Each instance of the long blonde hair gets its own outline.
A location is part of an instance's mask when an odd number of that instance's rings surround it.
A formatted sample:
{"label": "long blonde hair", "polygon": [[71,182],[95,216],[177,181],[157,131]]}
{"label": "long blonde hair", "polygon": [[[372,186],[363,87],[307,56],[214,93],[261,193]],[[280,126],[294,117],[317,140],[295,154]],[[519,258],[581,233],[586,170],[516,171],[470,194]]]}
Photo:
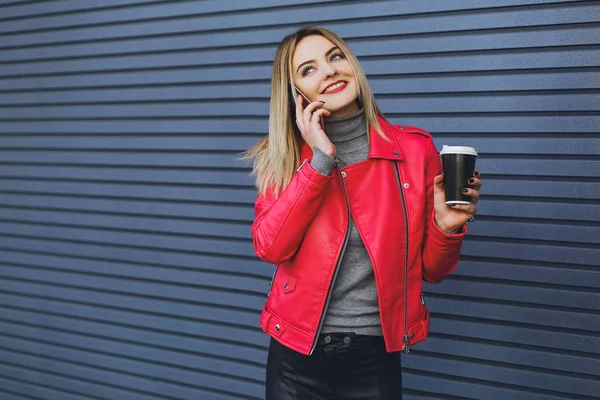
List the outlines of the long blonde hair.
{"label": "long blonde hair", "polygon": [[379,135],[389,141],[381,129],[377,116],[384,116],[376,103],[363,70],[354,54],[346,43],[336,34],[326,29],[319,27],[305,27],[285,37],[280,43],[277,49],[274,61],[271,84],[271,91],[269,125],[269,134],[250,149],[242,155],[244,159],[254,159],[254,165],[252,173],[256,178],[256,186],[262,195],[269,190],[276,196],[287,187],[300,163],[300,149],[302,142],[301,135],[295,123],[295,104],[291,95],[292,75],[292,59],[297,45],[303,38],[313,35],[321,35],[340,48],[349,62],[356,78],[358,85],[358,98],[363,107],[368,126],[373,126]]}

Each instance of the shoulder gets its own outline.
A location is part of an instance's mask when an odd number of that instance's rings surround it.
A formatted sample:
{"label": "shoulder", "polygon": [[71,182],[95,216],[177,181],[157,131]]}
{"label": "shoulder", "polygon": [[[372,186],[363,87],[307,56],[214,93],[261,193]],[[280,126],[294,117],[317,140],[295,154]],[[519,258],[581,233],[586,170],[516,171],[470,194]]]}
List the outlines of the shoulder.
{"label": "shoulder", "polygon": [[427,131],[415,126],[403,125],[394,125],[393,128],[395,128],[398,133],[398,134],[402,135],[403,134],[409,134],[418,135],[422,137],[424,137],[428,139],[432,139],[432,135]]}
{"label": "shoulder", "polygon": [[395,137],[406,135],[415,135],[419,137],[423,137],[428,139],[432,139],[432,135],[428,132],[418,127],[414,126],[399,124],[392,125],[386,118],[382,116],[378,116],[378,121],[382,129],[386,135],[389,133]]}
{"label": "shoulder", "polygon": [[429,132],[418,127],[414,126],[399,124],[392,125],[386,120],[382,118],[379,121],[385,135],[393,142],[396,149],[405,154],[429,154],[435,147],[432,136]]}
{"label": "shoulder", "polygon": [[404,125],[400,124],[391,126],[393,138],[399,145],[411,146],[415,146],[418,148],[429,148],[433,143],[433,136],[427,131],[416,126]]}
{"label": "shoulder", "polygon": [[405,155],[412,154],[412,156],[416,156],[420,155],[429,157],[436,153],[437,156],[437,151],[431,134],[425,130],[415,126],[405,125],[400,124],[391,126],[393,139],[398,147],[403,150]]}

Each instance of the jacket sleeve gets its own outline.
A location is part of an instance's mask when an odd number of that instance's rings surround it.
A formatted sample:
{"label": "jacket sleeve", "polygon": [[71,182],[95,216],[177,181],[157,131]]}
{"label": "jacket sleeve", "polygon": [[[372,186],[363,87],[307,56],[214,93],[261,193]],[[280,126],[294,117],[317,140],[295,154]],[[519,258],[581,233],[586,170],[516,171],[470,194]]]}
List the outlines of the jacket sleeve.
{"label": "jacket sleeve", "polygon": [[467,231],[467,227],[465,224],[458,232],[451,234],[447,234],[437,226],[434,220],[434,197],[433,193],[435,176],[442,172],[442,168],[438,153],[434,145],[432,140],[429,140],[429,149],[427,153],[426,176],[426,203],[424,236],[422,252],[423,266],[423,278],[427,281],[433,283],[439,283],[455,269],[459,261],[461,247],[463,239]]}
{"label": "jacket sleeve", "polygon": [[252,234],[254,250],[259,258],[274,264],[279,264],[291,258],[296,252],[310,223],[316,214],[323,200],[327,185],[334,178],[319,173],[305,160],[284,191],[276,198],[269,192],[265,195],[259,195],[255,204],[255,218],[252,228]]}

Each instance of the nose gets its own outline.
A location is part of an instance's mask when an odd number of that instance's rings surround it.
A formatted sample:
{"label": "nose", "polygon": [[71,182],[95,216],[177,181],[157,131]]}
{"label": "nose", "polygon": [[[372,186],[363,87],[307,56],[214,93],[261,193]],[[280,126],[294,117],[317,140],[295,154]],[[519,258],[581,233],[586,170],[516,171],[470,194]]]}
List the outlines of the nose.
{"label": "nose", "polygon": [[323,75],[323,79],[324,81],[335,75],[337,72],[337,71],[333,65],[329,63],[327,63],[322,69]]}

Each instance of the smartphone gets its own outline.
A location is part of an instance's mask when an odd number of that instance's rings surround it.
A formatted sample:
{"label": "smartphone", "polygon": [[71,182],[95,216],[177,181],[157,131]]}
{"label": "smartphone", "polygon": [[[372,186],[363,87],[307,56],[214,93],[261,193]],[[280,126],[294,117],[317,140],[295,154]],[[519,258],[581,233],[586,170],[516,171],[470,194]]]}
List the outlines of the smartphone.
{"label": "smartphone", "polygon": [[[300,94],[306,103],[307,104],[303,104],[302,107],[303,109],[307,107],[312,102],[298,87],[294,85],[294,89],[296,92],[296,93]],[[320,123],[322,130],[324,127],[324,123],[323,116],[322,115],[320,119]],[[297,95],[295,95],[295,100],[297,97]]]}
{"label": "smartphone", "polygon": [[296,86],[294,84],[294,90],[296,91],[296,95],[294,97],[296,101],[297,95],[298,94],[300,94],[306,102],[306,104],[303,104],[303,108],[304,108],[309,105],[312,101]]}

